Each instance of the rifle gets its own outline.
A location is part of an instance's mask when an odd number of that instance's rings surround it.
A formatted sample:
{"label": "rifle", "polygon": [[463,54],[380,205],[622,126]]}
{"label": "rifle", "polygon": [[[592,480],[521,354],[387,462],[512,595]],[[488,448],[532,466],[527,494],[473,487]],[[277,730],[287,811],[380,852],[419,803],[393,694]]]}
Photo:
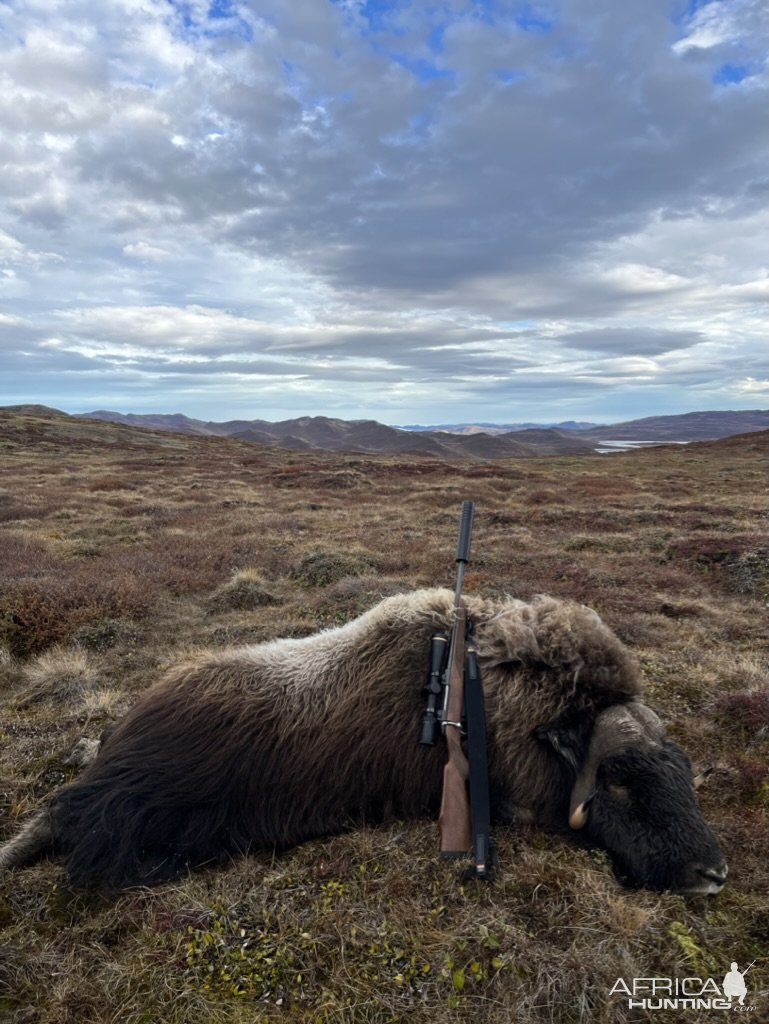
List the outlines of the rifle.
{"label": "rifle", "polygon": [[[419,743],[434,746],[437,727],[439,723],[447,744],[447,762],[444,768],[442,797],[439,818],[442,857],[460,858],[472,853],[473,865],[466,875],[489,879],[493,873],[494,857],[490,836],[485,724],[482,684],[473,645],[467,643],[469,628],[466,608],[461,599],[464,570],[469,558],[474,507],[470,500],[462,504],[456,560],[457,568],[453,622],[450,634],[438,633],[431,638],[430,671],[426,687],[427,699]],[[463,747],[465,705],[467,706],[470,753],[469,762]],[[438,713],[438,697],[442,694],[442,708]]]}

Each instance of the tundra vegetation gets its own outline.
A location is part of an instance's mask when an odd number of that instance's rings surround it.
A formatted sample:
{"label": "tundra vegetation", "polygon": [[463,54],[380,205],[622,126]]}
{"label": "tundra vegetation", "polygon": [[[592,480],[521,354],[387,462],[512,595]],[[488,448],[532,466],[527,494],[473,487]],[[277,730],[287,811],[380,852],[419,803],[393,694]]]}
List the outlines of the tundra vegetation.
{"label": "tundra vegetation", "polygon": [[[759,1020],[767,1007],[767,694],[761,659],[769,575],[762,532],[765,434],[617,454],[448,463],[427,457],[290,453],[224,438],[191,437],[0,409],[0,840],[7,838],[44,799],[81,771],[70,753],[82,737],[93,739],[124,714],[161,672],[194,650],[310,633],[347,621],[390,593],[452,582],[457,509],[463,497],[476,501],[475,537],[464,590],[491,597],[551,594],[589,603],[631,649],[644,669],[647,700],[696,765],[715,765],[698,799],[730,862],[730,882],[717,898],[620,889],[603,857],[528,825],[496,830],[502,872],[496,884],[458,883],[456,864],[439,860],[435,822],[401,822],[314,841],[283,854],[260,853],[162,886],[112,896],[70,889],[54,860],[0,878],[0,1020],[15,1024],[195,1024],[265,1021],[329,1024],[452,1021],[587,1024],[681,1020],[681,1012],[631,1010],[612,990],[617,978],[724,976],[731,962],[756,962],[745,980]],[[689,1009],[686,1022],[712,1020],[712,1011]]]}

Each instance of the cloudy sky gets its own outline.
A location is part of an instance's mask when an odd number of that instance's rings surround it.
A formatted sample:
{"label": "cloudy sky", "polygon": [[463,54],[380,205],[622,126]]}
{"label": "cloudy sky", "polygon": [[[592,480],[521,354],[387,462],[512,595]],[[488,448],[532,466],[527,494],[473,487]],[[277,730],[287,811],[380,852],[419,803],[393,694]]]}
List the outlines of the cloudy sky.
{"label": "cloudy sky", "polygon": [[658,413],[766,407],[766,0],[96,0],[0,0],[0,404],[40,402],[69,411],[177,412],[212,419],[320,414],[393,423],[578,419],[611,421]]}

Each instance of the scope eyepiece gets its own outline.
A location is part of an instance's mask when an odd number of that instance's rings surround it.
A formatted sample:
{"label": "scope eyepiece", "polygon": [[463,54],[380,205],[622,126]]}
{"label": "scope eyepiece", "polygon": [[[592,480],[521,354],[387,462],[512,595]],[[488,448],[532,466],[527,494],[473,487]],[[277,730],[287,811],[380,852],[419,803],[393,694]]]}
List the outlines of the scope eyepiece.
{"label": "scope eyepiece", "polygon": [[435,746],[437,729],[438,722],[434,711],[428,710],[423,714],[421,724],[421,731],[419,741],[421,745]]}

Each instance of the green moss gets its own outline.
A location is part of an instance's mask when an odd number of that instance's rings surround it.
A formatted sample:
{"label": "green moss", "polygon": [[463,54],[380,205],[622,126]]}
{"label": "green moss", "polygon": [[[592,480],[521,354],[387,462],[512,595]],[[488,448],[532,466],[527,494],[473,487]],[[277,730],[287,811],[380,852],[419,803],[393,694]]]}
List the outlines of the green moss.
{"label": "green moss", "polygon": [[684,960],[703,975],[708,974],[718,970],[718,964],[711,952],[704,947],[702,939],[693,933],[692,929],[682,922],[674,921],[668,925],[668,933],[675,941]]}

